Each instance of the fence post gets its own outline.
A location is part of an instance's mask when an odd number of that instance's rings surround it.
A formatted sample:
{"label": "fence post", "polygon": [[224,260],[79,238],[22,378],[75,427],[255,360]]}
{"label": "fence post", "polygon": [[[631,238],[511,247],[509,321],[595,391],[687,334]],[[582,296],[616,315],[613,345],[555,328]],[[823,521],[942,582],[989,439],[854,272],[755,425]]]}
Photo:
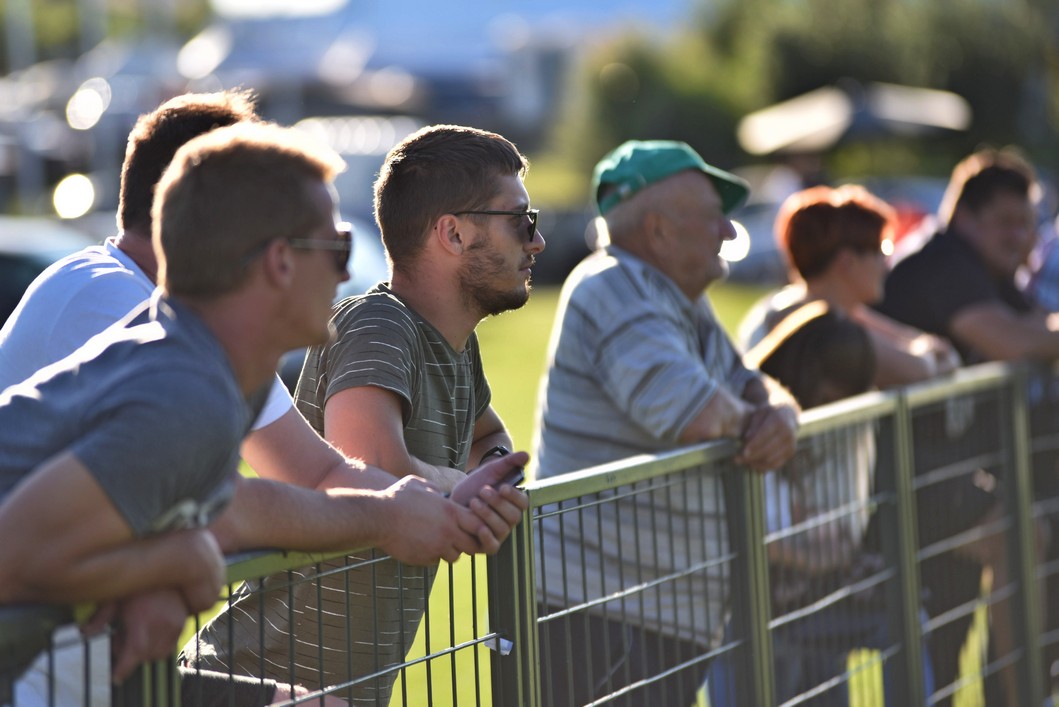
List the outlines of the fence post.
{"label": "fence post", "polygon": [[1009,537],[1009,552],[1012,559],[1011,577],[1018,580],[1019,592],[1012,598],[1018,643],[1023,647],[1022,658],[1018,663],[1019,700],[1021,704],[1038,705],[1043,703],[1043,666],[1040,648],[1040,601],[1036,572],[1036,538],[1032,499],[1031,444],[1030,438],[1029,403],[1027,393],[1029,376],[1025,365],[1014,366],[1007,387],[1007,398],[1011,421],[1009,432],[1011,436],[1010,491],[1005,494],[1006,511],[1013,520],[1013,527]]}
{"label": "fence post", "polygon": [[768,564],[764,536],[765,521],[763,481],[761,475],[737,466],[729,475],[726,511],[731,545],[735,555],[732,573],[732,638],[744,641],[746,663],[737,669],[737,674],[744,677],[737,680],[738,704],[753,705],[775,705],[774,669],[770,628],[771,610]]}
{"label": "fence post", "polygon": [[507,655],[502,654],[497,644],[493,662],[492,696],[494,705],[519,705],[525,707],[539,707],[541,701],[533,531],[533,507],[531,494],[530,507],[495,557],[487,561],[489,592],[490,631],[496,633],[499,639],[511,641],[511,652]]}
{"label": "fence post", "polygon": [[918,540],[916,521],[916,498],[914,488],[914,460],[911,410],[907,397],[903,392],[896,397],[896,406],[890,423],[892,427],[892,463],[883,463],[886,459],[880,458],[876,471],[876,484],[880,493],[891,498],[893,502],[881,504],[878,510],[882,550],[887,565],[896,568],[896,581],[888,583],[887,601],[891,641],[901,640],[902,648],[892,672],[893,684],[883,686],[899,693],[887,701],[891,704],[923,704],[925,687],[923,669],[922,627],[920,620],[920,581],[917,562]]}

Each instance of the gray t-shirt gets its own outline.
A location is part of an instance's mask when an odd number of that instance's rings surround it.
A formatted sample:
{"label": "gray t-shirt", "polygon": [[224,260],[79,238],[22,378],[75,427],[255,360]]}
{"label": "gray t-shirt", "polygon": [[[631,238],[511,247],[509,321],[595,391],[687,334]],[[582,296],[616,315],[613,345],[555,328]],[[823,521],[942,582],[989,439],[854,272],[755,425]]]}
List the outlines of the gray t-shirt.
{"label": "gray t-shirt", "polygon": [[[377,672],[401,662],[413,643],[437,568],[406,567],[391,559],[376,561],[351,570],[338,571],[348,563],[345,558],[319,564],[320,580],[291,584],[287,574],[266,578],[259,593],[244,590],[232,609],[218,615],[184,648],[183,658],[191,667],[257,675],[295,682],[311,688],[334,685]],[[407,451],[427,463],[461,469],[467,466],[475,422],[487,409],[491,398],[474,334],[463,352],[455,352],[439,331],[381,284],[366,294],[344,300],[336,306],[331,322],[335,333],[332,342],[309,350],[295,396],[296,406],[322,435],[325,403],[335,393],[352,387],[377,386],[397,394],[401,398]],[[352,704],[388,704],[396,671],[337,693]],[[372,558],[371,552],[349,556],[350,563]]]}
{"label": "gray t-shirt", "polygon": [[265,388],[248,403],[239,389],[224,350],[202,321],[190,310],[158,295],[88,342],[76,352],[0,393],[0,499],[48,458],[68,449],[85,465],[137,536],[208,523],[230,499],[238,464],[240,444],[269,389]]}

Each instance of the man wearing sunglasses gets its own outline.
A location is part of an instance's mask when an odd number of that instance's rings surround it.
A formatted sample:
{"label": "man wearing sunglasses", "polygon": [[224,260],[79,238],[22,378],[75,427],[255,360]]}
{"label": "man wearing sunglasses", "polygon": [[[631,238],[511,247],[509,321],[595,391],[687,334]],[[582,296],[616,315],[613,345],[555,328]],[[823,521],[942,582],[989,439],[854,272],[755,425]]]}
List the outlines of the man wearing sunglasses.
{"label": "man wearing sunglasses", "polygon": [[[160,286],[150,300],[66,358],[0,393],[0,528],[6,537],[27,539],[0,548],[0,602],[99,602],[103,613],[117,602],[148,602],[152,610],[180,618],[211,607],[224,580],[224,562],[214,536],[204,528],[243,489],[264,484],[299,492],[283,494],[288,509],[301,507],[336,522],[353,509],[322,494],[269,482],[244,480],[237,472],[240,443],[265,401],[278,357],[290,347],[325,340],[330,299],[348,274],[316,250],[337,243],[328,184],[342,164],[335,153],[310,149],[299,134],[272,126],[246,123],[217,130],[185,145],[160,184],[153,238]],[[60,688],[55,694],[32,678],[17,686],[19,703],[70,702],[73,696]],[[339,525],[293,541],[293,545],[344,547]],[[119,649],[114,678],[123,679],[138,658]],[[66,653],[59,651],[56,678],[81,680],[81,671],[64,664]],[[264,167],[282,176],[254,181],[252,170]],[[241,209],[258,199],[272,205],[251,215]],[[258,546],[258,538],[235,537],[235,548]],[[299,251],[285,235],[306,233]],[[221,194],[211,182],[234,185]],[[299,330],[284,325],[287,321],[304,322]]]}
{"label": "man wearing sunglasses", "polygon": [[[166,103],[153,113],[142,117],[131,135],[122,177],[119,223],[124,226],[121,236],[62,260],[39,277],[0,336],[0,390],[20,382],[34,371],[66,356],[151,295],[159,264],[150,237],[153,222],[151,204],[155,186],[176,150],[191,139],[217,127],[256,119],[249,97],[232,92],[181,96]],[[375,510],[367,503],[359,513],[360,533],[347,532],[346,547],[372,543],[371,534],[381,529],[386,536],[384,550],[410,563],[434,562],[459,550],[495,552],[525,505],[523,495],[511,489],[499,495],[488,486],[518,464],[520,458],[498,461],[462,487],[455,496],[466,502],[481,486],[483,503],[474,503],[476,521],[436,493],[400,493]],[[318,436],[293,407],[283,386],[277,379],[241,451],[260,476],[320,490],[351,487],[381,490],[394,484],[394,476],[340,454]],[[300,516],[287,512],[287,492],[278,486],[254,485],[239,497],[211,528],[223,552],[246,546],[295,548],[327,536],[313,537]],[[124,675],[136,661],[157,653],[168,653],[183,624],[183,617],[159,611],[147,597],[116,606],[122,625],[138,627],[137,635],[147,642],[124,641],[114,669]],[[319,259],[344,280],[352,242],[348,228],[329,219],[320,229],[294,233],[281,239],[294,257]],[[334,292],[327,277],[306,279],[293,295],[307,302],[313,296],[314,316],[296,317],[286,323],[293,335],[310,335],[317,340],[328,331],[313,321],[327,321]],[[253,268],[276,239],[262,241],[239,257],[243,268]],[[94,684],[108,684],[106,652],[93,658]],[[206,274],[215,266],[208,257],[199,262],[185,262],[178,268]],[[421,523],[433,530],[427,535],[414,527]],[[242,204],[250,211],[258,204]]]}
{"label": "man wearing sunglasses", "polygon": [[[431,126],[408,137],[388,154],[375,185],[375,212],[392,271],[391,281],[336,305],[332,319],[333,337],[328,343],[310,349],[295,396],[298,407],[316,430],[343,452],[399,475],[421,476],[443,489],[452,489],[474,468],[506,453],[512,441],[492,405],[474,329],[483,318],[523,306],[530,294],[531,267],[544,246],[522,179],[528,164],[512,143],[495,133],[457,126]],[[409,568],[387,561],[324,579],[320,610],[333,620],[321,631],[321,651],[310,638],[315,608],[293,618],[285,608],[286,592],[265,595],[263,607],[247,602],[226,615],[236,626],[231,635],[252,635],[255,640],[229,645],[227,622],[214,621],[205,639],[216,658],[204,660],[202,667],[248,673],[264,664],[270,677],[316,687],[343,683],[402,661],[415,636],[436,568]],[[341,693],[354,700],[387,704],[396,672],[390,673]],[[390,640],[351,654],[344,647],[371,642],[373,625],[390,627]],[[316,588],[306,586],[294,602],[316,608]],[[264,636],[265,655],[258,655],[258,628]],[[383,591],[353,590],[349,587],[376,587]]]}

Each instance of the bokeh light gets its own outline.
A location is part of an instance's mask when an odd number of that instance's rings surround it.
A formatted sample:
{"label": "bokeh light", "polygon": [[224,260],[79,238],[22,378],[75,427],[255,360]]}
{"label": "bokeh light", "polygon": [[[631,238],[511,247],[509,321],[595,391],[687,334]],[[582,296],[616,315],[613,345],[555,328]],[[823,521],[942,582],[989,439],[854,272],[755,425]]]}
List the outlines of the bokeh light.
{"label": "bokeh light", "polygon": [[88,130],[95,126],[110,105],[112,95],[110,85],[105,79],[96,77],[85,81],[68,101],[66,109],[66,116],[68,124],[76,130]]}
{"label": "bokeh light", "polygon": [[95,188],[90,178],[82,174],[71,174],[62,179],[56,186],[53,193],[53,204],[55,211],[61,219],[70,219],[81,217],[90,211],[96,199]]}
{"label": "bokeh light", "polygon": [[732,225],[736,235],[734,239],[723,242],[720,252],[721,257],[730,262],[737,262],[746,258],[749,253],[750,247],[750,236],[747,230],[742,224],[737,221],[733,220]]}

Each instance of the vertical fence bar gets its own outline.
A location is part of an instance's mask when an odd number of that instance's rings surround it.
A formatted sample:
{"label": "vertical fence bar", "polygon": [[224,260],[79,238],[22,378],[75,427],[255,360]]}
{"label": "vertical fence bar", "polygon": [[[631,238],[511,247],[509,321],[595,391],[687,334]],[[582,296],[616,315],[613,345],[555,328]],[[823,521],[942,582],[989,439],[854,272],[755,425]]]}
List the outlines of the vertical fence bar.
{"label": "vertical fence bar", "polygon": [[1018,579],[1019,591],[1012,599],[1017,641],[1023,650],[1018,666],[1019,699],[1022,705],[1038,705],[1043,703],[1043,666],[1040,645],[1040,600],[1037,583],[1035,519],[1032,512],[1032,479],[1030,457],[1031,453],[1027,367],[1021,365],[1015,367],[1005,384],[1010,418],[1011,449],[1010,470],[1011,489],[1005,494],[1006,512],[1015,520],[1008,544],[1012,559],[1012,577]]}
{"label": "vertical fence bar", "polygon": [[885,687],[899,692],[887,703],[894,704],[923,704],[924,687],[922,633],[919,615],[920,583],[917,560],[918,540],[916,522],[916,499],[914,489],[914,460],[911,409],[904,393],[897,397],[895,412],[889,422],[893,439],[891,464],[881,458],[876,473],[878,490],[892,498],[892,502],[882,504],[878,511],[882,550],[887,565],[896,568],[896,581],[888,583],[887,602],[891,640],[901,640],[902,648],[893,671],[893,684]]}
{"label": "vertical fence bar", "polygon": [[175,653],[169,658],[141,665],[128,680],[112,689],[112,698],[111,702],[113,707],[181,707],[180,680]]}
{"label": "vertical fence bar", "polygon": [[[489,558],[487,568],[489,590],[490,630],[498,636],[494,649],[492,692],[494,705],[519,705],[525,707],[539,707],[541,698],[535,576],[532,506],[532,493],[530,507],[495,557]],[[500,649],[500,638],[513,643],[510,654],[504,656]]]}
{"label": "vertical fence bar", "polygon": [[152,678],[154,685],[154,693],[157,697],[156,707],[178,707],[182,704],[181,695],[181,682],[175,656],[171,656],[167,659],[155,662],[153,667]]}
{"label": "vertical fence bar", "polygon": [[736,680],[739,704],[754,705],[775,705],[774,672],[771,635],[769,629],[771,614],[768,566],[764,535],[764,493],[762,476],[738,466],[727,478],[726,511],[729,527],[729,540],[735,556],[732,571],[732,616],[733,638],[745,640],[743,655],[746,661],[738,671],[743,677]]}

